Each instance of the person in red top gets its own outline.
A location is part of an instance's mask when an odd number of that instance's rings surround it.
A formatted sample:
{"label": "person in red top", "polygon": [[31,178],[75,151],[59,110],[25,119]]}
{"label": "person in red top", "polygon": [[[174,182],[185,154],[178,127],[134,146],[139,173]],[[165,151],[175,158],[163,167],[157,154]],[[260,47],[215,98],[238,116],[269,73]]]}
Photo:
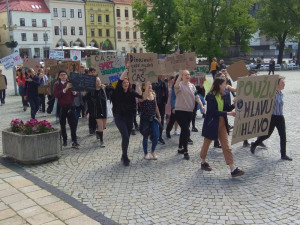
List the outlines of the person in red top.
{"label": "person in red top", "polygon": [[67,73],[65,70],[61,70],[58,74],[58,80],[54,85],[54,95],[58,100],[58,105],[60,108],[59,116],[60,122],[61,132],[63,139],[63,146],[67,146],[66,120],[67,118],[70,128],[71,132],[72,144],[72,148],[79,148],[79,144],[77,142],[76,128],[75,121],[75,108],[73,101],[74,102],[73,98],[78,94],[74,91],[71,91],[70,88],[72,88],[72,84],[67,81]]}

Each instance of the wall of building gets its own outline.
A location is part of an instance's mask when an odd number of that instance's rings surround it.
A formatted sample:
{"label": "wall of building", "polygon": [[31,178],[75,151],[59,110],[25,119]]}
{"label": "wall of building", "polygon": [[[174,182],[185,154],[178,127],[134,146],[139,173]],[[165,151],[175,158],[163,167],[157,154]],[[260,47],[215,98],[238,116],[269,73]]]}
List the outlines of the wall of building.
{"label": "wall of building", "polygon": [[9,41],[9,35],[8,28],[5,30],[3,26],[4,24],[7,25],[8,25],[7,18],[7,13],[5,12],[1,13],[0,14],[0,47],[0,58],[2,58],[10,54],[11,53],[9,48],[6,47],[5,44],[6,41]]}

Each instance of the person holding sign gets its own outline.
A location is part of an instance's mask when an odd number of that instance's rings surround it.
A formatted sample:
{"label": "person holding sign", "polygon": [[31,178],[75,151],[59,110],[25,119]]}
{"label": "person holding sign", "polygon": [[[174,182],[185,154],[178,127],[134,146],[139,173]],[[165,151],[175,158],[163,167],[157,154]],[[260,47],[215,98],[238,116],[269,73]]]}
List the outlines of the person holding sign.
{"label": "person holding sign", "polygon": [[75,114],[74,97],[78,94],[74,91],[71,91],[70,88],[72,88],[72,84],[67,81],[67,73],[65,70],[61,70],[58,74],[58,80],[54,85],[54,96],[58,99],[58,103],[57,103],[60,108],[59,112],[59,116],[62,138],[63,136],[63,146],[67,146],[66,120],[67,118],[70,128],[71,132],[72,144],[72,148],[74,148],[78,149],[80,145],[77,142],[76,128],[75,121]]}
{"label": "person holding sign", "polygon": [[161,121],[162,121],[160,113],[156,100],[156,95],[152,88],[152,86],[150,82],[145,83],[147,84],[143,83],[142,88],[143,93],[142,96],[143,96],[140,109],[141,109],[140,132],[143,136],[143,141],[144,159],[149,160],[150,156],[148,152],[148,139],[149,135],[152,135],[152,142],[151,153],[154,160],[157,160],[158,158],[155,152],[155,149],[157,145],[159,136],[159,126],[161,126]]}
{"label": "person holding sign", "polygon": [[278,82],[276,94],[275,99],[274,110],[271,118],[269,130],[268,135],[258,137],[256,141],[251,143],[251,145],[250,150],[253,155],[255,152],[256,147],[271,136],[276,126],[280,137],[280,145],[281,159],[284,160],[293,161],[291,160],[293,159],[286,155],[286,131],[285,120],[283,114],[283,103],[284,105],[282,90],[284,89],[285,85],[284,77],[280,76],[278,80]]}
{"label": "person holding sign", "polygon": [[29,76],[28,77],[26,80],[25,87],[25,91],[26,95],[25,95],[24,99],[29,101],[31,109],[31,118],[34,119],[35,119],[36,113],[38,112],[39,108],[39,99],[38,88],[40,84],[40,82],[39,78],[33,68],[29,68],[27,72]]}
{"label": "person holding sign", "polygon": [[206,96],[207,106],[207,111],[206,116],[204,120],[202,132],[202,136],[204,136],[204,142],[202,146],[200,154],[201,162],[201,169],[208,171],[212,170],[208,163],[206,162],[206,158],[207,154],[210,144],[213,140],[219,139],[220,140],[224,156],[226,163],[230,168],[232,177],[242,176],[245,172],[234,167],[233,162],[233,158],[231,150],[229,146],[228,137],[229,132],[228,121],[227,116],[235,116],[235,112],[232,112],[235,106],[230,104],[232,103],[226,98],[224,93],[226,88],[226,80],[220,77],[214,79],[212,87],[210,91]]}
{"label": "person holding sign", "polygon": [[115,123],[122,137],[122,144],[121,142],[122,150],[122,156],[121,160],[123,161],[124,166],[129,166],[130,161],[128,157],[128,152],[129,140],[131,132],[133,125],[133,118],[136,113],[136,97],[141,99],[143,97],[132,90],[129,81],[128,74],[130,63],[127,63],[126,68],[121,76],[118,81],[115,89],[111,97],[113,107],[112,109]]}
{"label": "person holding sign", "polygon": [[0,106],[5,104],[6,91],[7,87],[7,80],[6,76],[2,74],[2,70],[0,68],[0,99],[1,103],[0,101]]}
{"label": "person holding sign", "polygon": [[190,135],[190,131],[189,129],[193,114],[194,107],[196,102],[202,107],[203,111],[206,111],[197,93],[195,86],[190,81],[190,74],[188,70],[184,70],[179,72],[179,76],[175,83],[174,88],[176,96],[175,111],[175,116],[178,123],[181,128],[181,131],[179,141],[179,145],[178,154],[184,154],[184,159],[189,160],[188,147],[188,142]]}
{"label": "person holding sign", "polygon": [[101,81],[99,77],[97,77],[96,80],[96,90],[88,92],[86,96],[86,100],[91,103],[92,108],[91,106],[89,109],[89,113],[92,117],[96,119],[98,129],[96,132],[100,140],[100,147],[104,149],[105,145],[103,139],[103,132],[106,122],[107,114],[107,110],[106,103],[107,99],[105,91],[105,85],[101,83]]}

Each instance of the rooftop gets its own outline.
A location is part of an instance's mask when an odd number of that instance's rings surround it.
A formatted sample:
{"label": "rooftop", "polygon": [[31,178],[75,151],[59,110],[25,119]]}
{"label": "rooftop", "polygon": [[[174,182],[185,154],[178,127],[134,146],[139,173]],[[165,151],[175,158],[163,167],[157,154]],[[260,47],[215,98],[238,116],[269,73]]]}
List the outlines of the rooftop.
{"label": "rooftop", "polygon": [[[12,11],[34,12],[37,13],[50,13],[50,11],[46,4],[45,4],[44,0],[8,0],[9,6],[9,10]],[[0,0],[0,12],[6,12],[6,1],[4,0]]]}

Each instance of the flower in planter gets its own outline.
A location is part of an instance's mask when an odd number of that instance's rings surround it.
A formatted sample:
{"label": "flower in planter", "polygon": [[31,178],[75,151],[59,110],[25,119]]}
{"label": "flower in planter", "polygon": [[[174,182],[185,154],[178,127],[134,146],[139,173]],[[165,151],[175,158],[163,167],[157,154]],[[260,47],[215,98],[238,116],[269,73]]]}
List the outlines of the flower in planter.
{"label": "flower in planter", "polygon": [[35,119],[31,119],[24,124],[23,121],[22,121],[18,119],[14,119],[11,123],[11,127],[13,132],[20,133],[27,135],[42,133],[46,133],[54,130],[52,126],[47,120],[39,121]]}

